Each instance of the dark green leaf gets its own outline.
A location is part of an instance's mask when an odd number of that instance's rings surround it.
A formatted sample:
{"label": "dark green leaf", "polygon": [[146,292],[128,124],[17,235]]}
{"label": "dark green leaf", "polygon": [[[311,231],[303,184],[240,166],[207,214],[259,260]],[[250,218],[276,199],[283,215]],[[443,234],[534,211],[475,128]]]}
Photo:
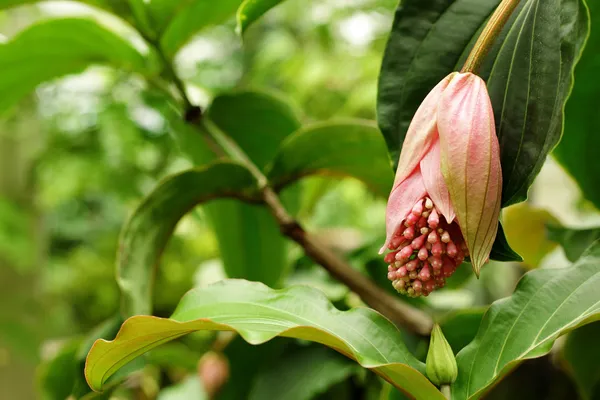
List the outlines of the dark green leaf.
{"label": "dark green leaf", "polygon": [[500,1],[497,0],[403,0],[398,8],[385,52],[379,79],[378,108],[378,121],[387,143],[393,162],[397,163],[404,138],[411,120],[418,107],[427,94],[438,82],[455,69],[459,59],[475,34]]}
{"label": "dark green leaf", "polygon": [[[205,205],[204,210],[217,236],[225,269],[229,277],[256,280],[272,286],[279,285],[288,266],[286,241],[273,217],[265,209],[229,200],[224,200]],[[272,160],[283,139],[298,129],[300,124],[296,111],[280,98],[266,93],[247,91],[238,91],[217,97],[205,115],[203,129],[218,129],[237,142],[251,159],[257,164],[262,167]],[[203,165],[216,158],[204,141],[198,127],[192,127],[180,123],[171,131],[181,150],[197,165]],[[292,212],[295,207],[294,201],[298,198],[292,198],[293,202],[284,202]],[[285,194],[295,196],[294,189]]]}
{"label": "dark green leaf", "polygon": [[453,384],[452,399],[479,399],[493,384],[526,359],[539,357],[549,352],[556,338],[577,327],[598,319],[600,315],[600,297],[597,289],[600,282],[600,273],[598,267],[600,260],[600,244],[596,243],[573,267],[558,269],[540,269],[529,272],[521,279],[512,297],[494,302],[485,315],[475,339],[457,355],[459,372],[457,381]]}
{"label": "dark green leaf", "polygon": [[312,288],[299,286],[281,290],[272,290],[262,284],[238,280],[221,281],[204,289],[193,290],[184,297],[171,319],[143,316],[133,317],[126,321],[116,339],[111,342],[97,341],[87,357],[86,377],[93,389],[100,390],[108,377],[129,361],[156,346],[197,330],[235,330],[250,344],[260,344],[280,335],[323,343],[350,357],[416,398],[443,399],[439,391],[422,375],[425,366],[412,356],[403,343],[398,329],[389,321],[370,309],[358,308],[345,312],[341,312],[332,307],[323,294]]}
{"label": "dark green leaf", "polygon": [[268,366],[273,364],[278,358],[282,357],[289,348],[291,340],[281,338],[265,343],[260,346],[254,346],[248,343],[242,338],[237,336],[232,342],[228,344],[224,351],[224,355],[228,359],[230,370],[230,378],[219,392],[217,396],[217,400],[227,400],[248,399],[253,384],[257,376],[265,370]]}
{"label": "dark green leaf", "polygon": [[589,18],[584,3],[579,0],[527,0],[516,12],[515,19],[497,56],[488,80],[488,86],[495,112],[497,133],[500,142],[503,173],[503,206],[526,200],[528,189],[541,168],[547,155],[558,142],[562,133],[564,108],[573,83],[573,70],[582,50],[589,28]]}
{"label": "dark green leaf", "polygon": [[293,354],[284,356],[270,368],[259,375],[250,393],[249,400],[257,400],[283,398],[287,400],[311,400],[335,384],[342,381],[357,371],[357,365],[328,349],[320,347],[314,347],[298,351]]}
{"label": "dark green leaf", "polygon": [[331,122],[312,125],[303,128],[286,139],[282,144],[269,170],[268,176],[276,187],[282,187],[305,176],[319,174],[327,176],[346,176],[353,177],[362,181],[376,193],[381,196],[387,197],[392,187],[394,177],[389,158],[386,153],[385,144],[376,126],[366,121]]}
{"label": "dark green leaf", "polygon": [[69,74],[81,72],[93,64],[104,64],[121,68],[126,70],[147,73],[152,73],[148,61],[124,39],[102,27],[92,20],[84,19],[71,18],[45,21],[32,26],[19,34],[6,44],[0,46],[0,69],[3,73],[0,77],[0,92],[5,94],[0,99],[0,113],[17,103],[24,96],[41,83]]}
{"label": "dark green leaf", "polygon": [[498,231],[490,255],[490,259],[492,260],[508,262],[519,262],[524,261],[522,257],[512,249],[507,240],[501,222],[498,225]]}
{"label": "dark green leaf", "polygon": [[237,143],[252,160],[256,164],[263,169],[276,155],[283,141],[289,136],[300,128],[300,118],[298,112],[285,99],[270,93],[254,91],[238,91],[218,96],[208,109],[206,117],[220,129]]}
{"label": "dark green leaf", "polygon": [[[221,254],[227,275],[232,278],[243,278],[255,281],[260,281],[270,286],[279,286],[289,263],[287,256],[287,240],[281,235],[279,227],[271,214],[263,207],[253,206],[230,200],[213,203],[205,207],[206,213],[218,237]],[[255,164],[263,168],[273,159],[283,140],[300,127],[298,112],[280,97],[268,93],[252,91],[238,91],[221,95],[214,99],[204,118],[207,129],[219,129],[239,145]],[[292,202],[285,202],[291,211],[295,211],[297,199],[297,190],[292,190],[289,194],[292,198]]]}
{"label": "dark green leaf", "polygon": [[171,0],[169,5],[164,1],[159,1],[160,4],[153,9],[158,10],[172,16],[169,21],[155,11],[153,14],[158,20],[160,24],[168,23],[160,40],[161,47],[168,57],[173,57],[179,49],[189,41],[192,37],[203,29],[211,26],[218,25],[234,15],[242,0],[221,0],[217,1],[197,0],[189,0],[179,1]]}
{"label": "dark green leaf", "polygon": [[249,205],[236,200],[220,200],[204,206],[204,211],[219,241],[220,254],[228,277],[233,278],[242,278],[254,281],[259,281],[274,287],[279,286],[289,264],[287,257],[287,242],[280,231],[280,227],[267,209],[262,206]]}
{"label": "dark green leaf", "polygon": [[[526,199],[528,188],[539,171],[548,153],[558,141],[562,131],[563,110],[572,84],[572,72],[588,32],[588,16],[582,0],[523,0],[507,24],[499,41],[492,49],[480,74],[486,81],[495,112],[497,133],[500,141],[503,175],[503,207]],[[387,141],[392,158],[396,161],[412,116],[427,93],[447,74],[460,68],[461,64],[479,30],[497,4],[498,0],[414,0],[403,2],[396,15],[380,76],[378,113],[381,128]]]}
{"label": "dark green leaf", "polygon": [[596,77],[600,66],[600,60],[597,56],[597,50],[600,45],[600,3],[596,1],[586,1],[590,10],[592,29],[582,56],[575,70],[576,82],[566,107],[564,133],[561,141],[553,153],[557,159],[577,182],[585,197],[593,203],[596,207],[600,209],[600,190],[597,177],[600,176],[600,166],[597,161],[597,150],[600,146],[600,140],[596,133],[600,124],[600,114],[595,106],[599,87],[599,82]]}
{"label": "dark green leaf", "polygon": [[154,269],[159,262],[160,255],[178,221],[191,209],[198,204],[218,198],[231,197],[250,198],[255,187],[255,182],[249,171],[239,164],[224,162],[211,164],[206,167],[183,172],[165,180],[142,202],[127,223],[121,235],[117,265],[117,280],[122,292],[122,312],[124,316],[152,313],[152,298]]}
{"label": "dark green leaf", "polygon": [[563,249],[568,260],[575,263],[588,247],[598,239],[600,239],[600,228],[576,229],[571,229],[554,225],[547,225],[548,234],[548,238],[552,241],[559,243]]}
{"label": "dark green leaf", "polygon": [[237,29],[240,34],[243,34],[248,27],[268,11],[280,3],[285,0],[244,0],[238,9],[237,14]]}
{"label": "dark green leaf", "polygon": [[600,347],[597,342],[600,337],[600,323],[596,322],[577,329],[568,335],[563,348],[562,354],[563,358],[566,363],[568,371],[574,380],[577,386],[582,399],[591,399],[594,393],[594,389],[600,380],[600,364],[598,361],[600,358]]}

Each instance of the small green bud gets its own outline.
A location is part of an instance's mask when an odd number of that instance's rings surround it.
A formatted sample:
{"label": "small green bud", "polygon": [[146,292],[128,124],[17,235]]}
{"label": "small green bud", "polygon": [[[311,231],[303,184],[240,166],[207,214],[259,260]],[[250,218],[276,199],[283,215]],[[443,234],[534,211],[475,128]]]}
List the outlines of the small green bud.
{"label": "small green bud", "polygon": [[426,361],[426,373],[429,379],[437,386],[448,385],[455,381],[458,373],[456,360],[449,344],[443,334],[439,325],[435,324],[431,333],[430,344]]}

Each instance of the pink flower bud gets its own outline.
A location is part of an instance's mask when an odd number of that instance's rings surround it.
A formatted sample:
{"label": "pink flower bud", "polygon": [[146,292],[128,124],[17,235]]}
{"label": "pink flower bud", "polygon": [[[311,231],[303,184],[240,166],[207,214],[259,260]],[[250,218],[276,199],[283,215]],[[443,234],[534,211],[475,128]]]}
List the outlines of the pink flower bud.
{"label": "pink flower bud", "polygon": [[501,202],[502,179],[498,139],[496,135],[493,110],[485,82],[479,77],[471,73],[461,73],[455,75],[442,94],[439,104],[437,116],[441,148],[441,167],[454,209],[471,258],[474,271],[478,275],[481,268],[488,258],[496,235]]}
{"label": "pink flower bud", "polygon": [[[502,186],[498,141],[496,137],[493,112],[485,84],[482,79],[471,73],[452,73],[441,81],[427,96],[415,114],[404,141],[393,188],[389,196],[386,214],[386,242],[381,251],[389,248],[398,260],[410,260],[408,280],[400,292],[412,296],[427,295],[434,289],[431,276],[435,276],[435,287],[444,287],[446,278],[454,272],[466,255],[470,254],[474,270],[478,274],[481,267],[488,259],[497,228]],[[386,262],[391,261],[393,257],[386,257]]]}

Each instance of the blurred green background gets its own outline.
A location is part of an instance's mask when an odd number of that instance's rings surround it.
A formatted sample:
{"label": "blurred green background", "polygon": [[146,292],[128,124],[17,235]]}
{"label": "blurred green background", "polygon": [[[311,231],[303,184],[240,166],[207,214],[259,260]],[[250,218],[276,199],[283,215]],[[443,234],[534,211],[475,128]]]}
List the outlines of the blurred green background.
{"label": "blurred green background", "polygon": [[[70,343],[118,313],[119,293],[115,278],[115,257],[120,229],[131,211],[162,177],[189,167],[169,137],[170,123],[155,107],[151,91],[134,75],[102,67],[91,67],[83,73],[42,85],[0,121],[0,399],[54,398],[48,363]],[[192,100],[205,107],[215,95],[237,88],[258,88],[279,92],[301,112],[303,123],[350,117],[374,120],[377,82],[382,55],[397,3],[393,0],[289,0],[253,25],[244,37],[244,47],[234,30],[234,20],[202,32],[177,55],[176,66],[181,76],[189,83]],[[385,199],[374,196],[359,181],[312,178],[306,183],[298,216],[304,224],[337,250],[348,254],[359,269],[368,268],[384,230]],[[600,215],[582,199],[573,181],[550,158],[532,190],[529,203],[505,211],[510,243],[527,242],[521,249],[534,249],[525,257],[530,266],[567,264],[562,251],[545,240],[544,226],[547,216],[529,210],[531,206],[548,210],[557,220],[579,226],[591,226],[600,221]],[[181,221],[163,256],[156,283],[155,314],[168,317],[183,294],[192,287],[202,286],[224,277],[215,236],[209,227],[200,207]],[[440,312],[482,306],[511,293],[525,265],[492,264],[485,268],[480,285],[470,277],[462,278],[459,284],[426,300],[429,307]],[[164,355],[168,373],[146,368],[139,382],[130,382],[115,398],[157,398],[161,387],[179,381],[194,369],[198,358],[214,339],[200,335],[185,343],[187,350]],[[137,37],[117,19],[91,8],[70,2],[51,2],[0,12],[0,34],[7,38],[38,20],[61,15],[90,15],[136,42]],[[292,247],[288,255],[293,267],[282,284],[307,283],[320,288],[341,308],[357,304],[357,299]],[[348,370],[337,381],[353,376],[359,381],[368,379],[343,363],[331,368]],[[343,398],[357,386],[351,380],[335,389],[337,398]],[[529,228],[522,233],[523,220]]]}

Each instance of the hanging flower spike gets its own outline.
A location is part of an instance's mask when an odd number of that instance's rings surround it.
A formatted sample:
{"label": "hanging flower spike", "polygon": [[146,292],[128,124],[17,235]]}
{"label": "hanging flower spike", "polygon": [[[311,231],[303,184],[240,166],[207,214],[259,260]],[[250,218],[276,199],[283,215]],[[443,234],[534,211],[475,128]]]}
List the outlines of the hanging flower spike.
{"label": "hanging flower spike", "polygon": [[485,82],[479,77],[471,73],[460,73],[455,76],[445,90],[441,98],[437,114],[441,148],[441,167],[456,214],[457,219],[466,242],[474,272],[478,277],[482,267],[489,259],[490,252],[497,233],[498,221],[501,203],[502,178],[499,145],[495,129],[493,110]]}
{"label": "hanging flower spike", "polygon": [[388,265],[388,277],[397,291],[412,297],[426,296],[434,290],[445,285],[446,278],[452,275],[468,253],[460,228],[455,220],[455,214],[441,169],[441,152],[437,121],[438,105],[443,94],[455,74],[451,74],[439,83],[427,96],[417,111],[411,123],[404,142],[393,188],[389,198],[386,213],[386,224],[387,236],[385,245],[380,252],[391,250],[384,258]]}
{"label": "hanging flower spike", "polygon": [[476,275],[488,259],[497,230],[502,185],[498,143],[495,133],[493,113],[485,84],[480,78],[470,73],[452,73],[439,83],[427,96],[415,114],[404,141],[393,189],[389,197],[386,212],[386,242],[380,253],[390,249],[384,260],[388,263],[388,277],[397,291],[412,297],[427,296],[436,288],[444,287],[446,280],[470,254]]}

